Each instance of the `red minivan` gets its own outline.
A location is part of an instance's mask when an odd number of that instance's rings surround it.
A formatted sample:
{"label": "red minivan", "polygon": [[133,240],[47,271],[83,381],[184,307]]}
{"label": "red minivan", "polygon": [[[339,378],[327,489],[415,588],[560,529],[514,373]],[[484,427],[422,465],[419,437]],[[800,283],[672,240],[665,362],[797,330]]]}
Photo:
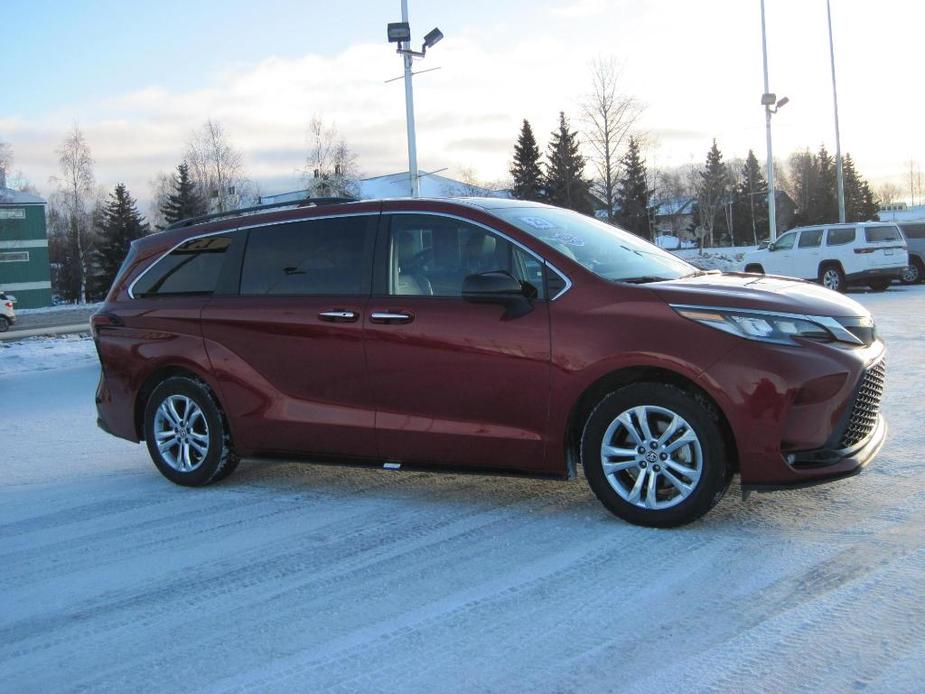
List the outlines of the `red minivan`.
{"label": "red minivan", "polygon": [[102,368],[96,399],[102,429],[135,443],[144,440],[159,471],[176,484],[199,486],[228,477],[242,456],[376,463],[392,468],[515,473],[572,480],[580,463],[594,493],[609,510],[632,523],[670,527],[692,521],[714,507],[738,472],[744,490],[790,488],[851,476],[875,456],[887,430],[879,411],[885,376],[884,348],[868,311],[851,299],[810,283],[779,277],[701,271],[633,235],[583,215],[537,203],[497,199],[349,201],[322,200],[189,220],[135,242],[101,310],[91,319]]}

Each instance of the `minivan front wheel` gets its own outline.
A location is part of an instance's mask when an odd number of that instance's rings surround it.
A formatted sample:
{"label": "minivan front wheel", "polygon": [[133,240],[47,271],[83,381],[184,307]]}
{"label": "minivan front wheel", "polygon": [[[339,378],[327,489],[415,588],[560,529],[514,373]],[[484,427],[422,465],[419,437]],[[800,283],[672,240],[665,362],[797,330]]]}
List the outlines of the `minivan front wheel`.
{"label": "minivan front wheel", "polygon": [[634,524],[656,527],[671,527],[689,523],[709,511],[722,497],[729,485],[731,474],[719,425],[719,417],[712,405],[702,398],[668,384],[643,383],[626,386],[605,397],[590,415],[583,432],[581,446],[582,463],[590,486],[600,501],[614,514]]}
{"label": "minivan front wheel", "polygon": [[222,415],[214,397],[205,385],[198,381],[184,377],[173,377],[167,379],[155,388],[148,399],[144,415],[145,439],[150,456],[158,469],[167,479],[184,486],[202,486],[227,477],[237,465],[237,459],[231,449]]}

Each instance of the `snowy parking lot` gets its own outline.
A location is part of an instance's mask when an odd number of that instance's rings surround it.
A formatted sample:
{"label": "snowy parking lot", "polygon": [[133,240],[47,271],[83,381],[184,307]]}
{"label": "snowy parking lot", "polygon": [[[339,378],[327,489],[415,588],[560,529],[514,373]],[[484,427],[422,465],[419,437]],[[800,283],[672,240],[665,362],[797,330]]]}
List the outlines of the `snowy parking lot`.
{"label": "snowy parking lot", "polygon": [[878,459],[859,477],[805,490],[753,496],[743,503],[736,482],[714,512],[689,527],[662,531],[629,526],[606,513],[582,480],[569,483],[246,461],[228,481],[205,489],[179,488],[160,477],[143,447],[113,438],[96,429],[92,394],[99,374],[89,339],[19,342],[0,348],[0,432],[0,688],[12,692],[85,691],[550,691],[561,692],[768,691],[921,691],[925,672],[925,408],[925,287],[895,287],[883,294],[852,294],[872,310],[888,346],[890,369],[884,409],[891,431]]}

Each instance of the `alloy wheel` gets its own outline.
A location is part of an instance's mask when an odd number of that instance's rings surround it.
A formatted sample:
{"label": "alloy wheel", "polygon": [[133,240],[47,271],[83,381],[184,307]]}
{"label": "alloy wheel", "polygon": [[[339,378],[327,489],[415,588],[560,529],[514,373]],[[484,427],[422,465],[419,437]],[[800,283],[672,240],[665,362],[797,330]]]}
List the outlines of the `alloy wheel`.
{"label": "alloy wheel", "polygon": [[904,270],[901,279],[904,283],[911,284],[917,283],[920,279],[920,272],[918,266],[914,263],[910,263]]}
{"label": "alloy wheel", "polygon": [[823,285],[830,290],[839,291],[841,284],[841,279],[838,271],[834,268],[828,268],[823,275]]}
{"label": "alloy wheel", "polygon": [[667,408],[651,405],[642,405],[624,411],[611,422],[603,436],[600,455],[605,478],[617,494],[627,502],[644,509],[663,509],[675,506],[690,496],[698,485],[703,467],[703,455],[700,440],[696,432],[684,418]]}
{"label": "alloy wheel", "polygon": [[190,472],[200,467],[209,453],[209,427],[202,409],[193,399],[184,395],[170,395],[164,399],[157,409],[154,419],[154,438],[159,454],[167,465],[180,472]]}

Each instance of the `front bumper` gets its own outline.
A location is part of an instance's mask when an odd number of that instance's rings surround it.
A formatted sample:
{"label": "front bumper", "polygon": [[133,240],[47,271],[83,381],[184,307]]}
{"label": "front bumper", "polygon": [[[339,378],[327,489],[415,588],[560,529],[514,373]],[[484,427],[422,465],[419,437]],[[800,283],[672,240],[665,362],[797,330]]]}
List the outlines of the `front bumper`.
{"label": "front bumper", "polygon": [[[821,475],[782,483],[748,483],[740,485],[743,491],[765,492],[803,488],[819,485],[847,478],[859,474],[864,467],[877,455],[885,440],[888,428],[885,420],[882,415],[878,415],[878,420],[874,431],[861,446],[852,451],[842,451],[838,457],[828,459],[825,465],[812,468],[817,471],[823,471]],[[798,462],[801,456],[797,456]]]}

